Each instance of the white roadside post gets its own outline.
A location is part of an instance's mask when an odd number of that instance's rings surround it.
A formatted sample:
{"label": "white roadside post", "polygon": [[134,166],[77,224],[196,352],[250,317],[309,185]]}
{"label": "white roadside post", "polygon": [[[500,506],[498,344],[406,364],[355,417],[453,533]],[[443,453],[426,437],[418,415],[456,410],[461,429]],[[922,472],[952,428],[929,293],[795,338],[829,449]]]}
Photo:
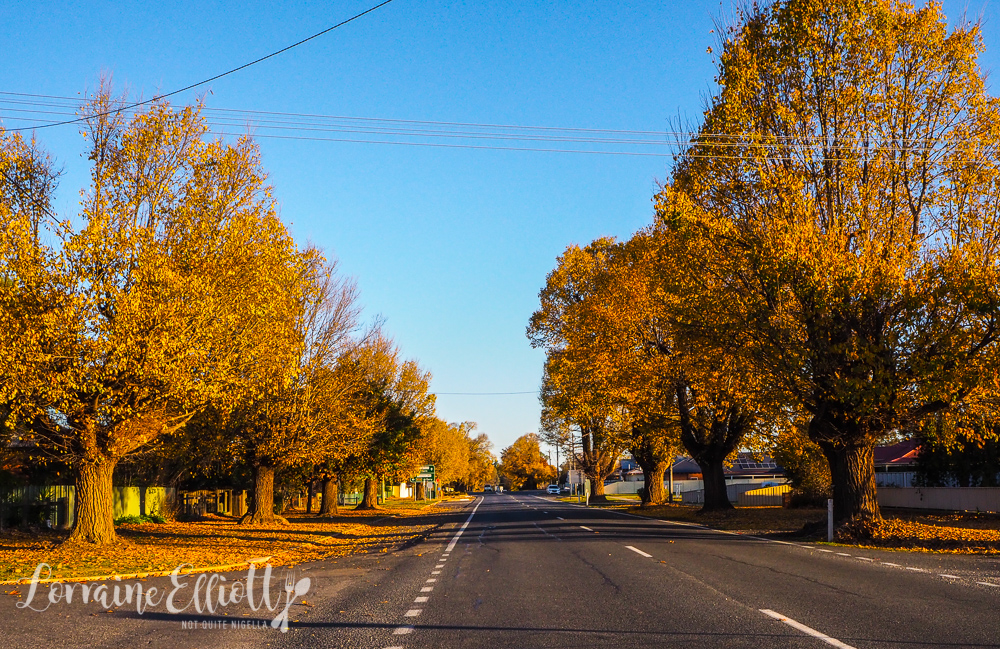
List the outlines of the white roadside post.
{"label": "white roadside post", "polygon": [[833,542],[833,503],[833,499],[828,499],[827,506],[827,538],[828,542]]}

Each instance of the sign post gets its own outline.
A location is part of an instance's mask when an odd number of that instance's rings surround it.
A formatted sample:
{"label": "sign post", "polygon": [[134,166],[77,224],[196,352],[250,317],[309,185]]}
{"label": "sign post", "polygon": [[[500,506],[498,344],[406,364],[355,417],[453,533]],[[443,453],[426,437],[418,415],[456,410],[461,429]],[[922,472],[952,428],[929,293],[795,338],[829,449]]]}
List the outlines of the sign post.
{"label": "sign post", "polygon": [[[426,500],[427,485],[429,481],[432,484],[436,482],[435,465],[427,465],[419,467],[417,475],[413,479],[414,484],[419,481],[423,484],[424,497]],[[414,493],[414,497],[416,500],[416,493]]]}
{"label": "sign post", "polygon": [[834,528],[833,523],[834,518],[833,517],[834,510],[833,503],[834,503],[833,499],[828,499],[827,506],[827,538],[828,542],[833,542],[833,532]]}

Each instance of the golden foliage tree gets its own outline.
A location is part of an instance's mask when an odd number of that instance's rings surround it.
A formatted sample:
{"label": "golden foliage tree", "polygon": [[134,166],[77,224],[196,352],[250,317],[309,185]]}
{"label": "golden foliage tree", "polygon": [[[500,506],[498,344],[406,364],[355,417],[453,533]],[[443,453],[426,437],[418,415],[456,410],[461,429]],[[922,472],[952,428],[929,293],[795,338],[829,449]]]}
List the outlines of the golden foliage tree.
{"label": "golden foliage tree", "polygon": [[539,439],[535,433],[528,433],[518,438],[511,446],[504,449],[501,454],[500,474],[509,481],[511,490],[535,489],[556,479],[557,475],[557,468],[549,465],[545,456],[541,453]]}
{"label": "golden foliage tree", "polygon": [[[67,463],[75,471],[78,507],[72,540],[113,543],[112,473],[118,461],[186,423],[205,404],[223,398],[231,378],[245,370],[240,364],[268,333],[259,326],[280,318],[286,290],[269,279],[281,268],[298,263],[293,245],[277,216],[254,145],[246,137],[232,144],[210,139],[197,107],[174,110],[160,101],[130,118],[105,87],[85,108],[91,174],[78,219],[41,221],[39,214],[51,215],[49,204],[31,209],[4,200],[0,244],[0,303],[0,402],[9,403],[21,442],[32,444],[37,455]],[[24,145],[15,137],[3,136],[3,166],[9,173],[25,162]],[[16,174],[4,173],[4,194],[17,191]]]}
{"label": "golden foliage tree", "polygon": [[434,419],[435,396],[428,392],[431,376],[412,360],[403,360],[400,350],[385,336],[377,334],[352,351],[343,361],[344,370],[354,378],[350,401],[354,419],[353,429],[364,438],[365,443],[345,461],[346,471],[364,477],[364,495],[358,509],[377,509],[378,484],[382,479],[402,473],[411,476],[419,463],[420,442]]}
{"label": "golden foliage tree", "polygon": [[726,331],[743,330],[754,340],[755,363],[809,413],[808,435],[823,451],[831,467],[836,518],[878,518],[872,455],[874,446],[891,434],[913,429],[924,416],[961,404],[972,409],[995,386],[1000,280],[998,120],[996,99],[988,96],[976,58],[983,45],[978,25],[964,23],[949,32],[938,3],[918,9],[903,1],[869,0],[847,3],[818,0],[786,0],[748,9],[725,38],[718,74],[719,91],[710,103],[698,135],[681,154],[672,180],[657,198],[661,220],[681,231],[694,230],[719,265],[717,305]]}

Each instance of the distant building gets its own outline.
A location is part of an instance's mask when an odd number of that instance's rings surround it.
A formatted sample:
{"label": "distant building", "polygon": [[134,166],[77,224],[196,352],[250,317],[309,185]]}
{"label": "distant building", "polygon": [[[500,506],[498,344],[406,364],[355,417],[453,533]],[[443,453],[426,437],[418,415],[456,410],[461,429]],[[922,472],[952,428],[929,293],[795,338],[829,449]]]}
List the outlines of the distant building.
{"label": "distant building", "polygon": [[[770,456],[764,456],[759,459],[755,459],[753,454],[748,452],[739,452],[733,462],[732,467],[725,467],[724,471],[726,479],[771,478],[780,478],[784,476],[784,469],[776,464]],[[698,480],[702,479],[701,469],[693,459],[686,457],[678,457],[674,463],[673,472],[675,480]]]}
{"label": "distant building", "polygon": [[874,466],[876,472],[907,472],[914,471],[921,443],[915,439],[909,439],[892,445],[875,447],[874,452]]}

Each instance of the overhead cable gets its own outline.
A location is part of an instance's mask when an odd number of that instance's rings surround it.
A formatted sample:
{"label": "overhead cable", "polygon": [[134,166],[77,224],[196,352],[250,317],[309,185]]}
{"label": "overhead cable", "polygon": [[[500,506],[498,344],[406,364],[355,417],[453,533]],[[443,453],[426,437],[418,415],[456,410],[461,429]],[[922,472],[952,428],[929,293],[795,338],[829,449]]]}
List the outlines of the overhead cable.
{"label": "overhead cable", "polygon": [[89,115],[72,119],[29,127],[22,127],[8,130],[15,131],[20,131],[46,128],[77,123],[96,117],[113,114],[145,105],[161,100],[211,82],[247,68],[279,55],[351,22],[388,4],[394,0],[384,0],[384,1],[339,23],[290,45],[259,58],[224,72],[173,91],[155,96],[148,100],[136,102],[132,104],[93,115]]}

